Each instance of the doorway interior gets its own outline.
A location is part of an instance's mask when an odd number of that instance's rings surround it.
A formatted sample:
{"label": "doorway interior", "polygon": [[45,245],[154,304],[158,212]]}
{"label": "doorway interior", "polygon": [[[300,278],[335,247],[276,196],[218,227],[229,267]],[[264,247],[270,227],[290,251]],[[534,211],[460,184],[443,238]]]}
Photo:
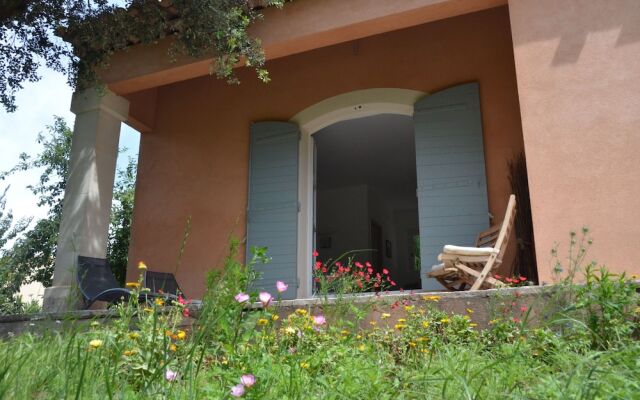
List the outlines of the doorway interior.
{"label": "doorway interior", "polygon": [[368,249],[354,256],[359,261],[370,261],[377,269],[388,268],[399,289],[421,289],[419,256],[418,225],[418,211],[414,122],[410,116],[395,114],[379,114],[366,117],[337,122],[320,130],[313,135],[315,146],[315,244],[323,259],[334,259],[347,251],[359,249]]}

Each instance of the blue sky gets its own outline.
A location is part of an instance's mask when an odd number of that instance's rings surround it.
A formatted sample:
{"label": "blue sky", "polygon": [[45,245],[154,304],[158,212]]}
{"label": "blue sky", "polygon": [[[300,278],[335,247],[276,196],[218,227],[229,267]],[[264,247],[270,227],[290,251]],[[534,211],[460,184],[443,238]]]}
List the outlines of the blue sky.
{"label": "blue sky", "polygon": [[[12,113],[7,113],[0,105],[0,171],[5,171],[13,167],[18,161],[19,155],[24,152],[28,154],[37,154],[41,149],[36,140],[38,134],[46,131],[46,126],[52,124],[54,115],[62,116],[66,120],[68,125],[72,127],[74,122],[74,114],[69,111],[72,93],[72,89],[66,84],[66,76],[44,68],[41,72],[43,76],[41,81],[33,83],[26,83],[24,89],[17,93],[17,102],[18,110]],[[6,181],[0,181],[0,191],[10,184],[9,191],[7,195],[7,208],[12,210],[16,218],[33,216],[37,218],[46,216],[47,209],[37,207],[37,200],[25,186],[37,182],[40,171],[18,173]],[[128,150],[119,155],[118,164],[120,168],[126,165],[129,156],[137,157],[139,145],[139,133],[122,123],[120,142],[120,147]]]}

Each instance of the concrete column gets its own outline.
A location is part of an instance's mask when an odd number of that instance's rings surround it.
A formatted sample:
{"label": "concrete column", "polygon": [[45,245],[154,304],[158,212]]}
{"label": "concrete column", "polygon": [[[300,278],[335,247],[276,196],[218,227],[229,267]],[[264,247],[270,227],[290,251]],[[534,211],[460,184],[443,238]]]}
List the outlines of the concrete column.
{"label": "concrete column", "polygon": [[106,257],[111,206],[112,201],[121,122],[128,118],[129,102],[125,99],[110,93],[100,94],[94,88],[73,94],[71,111],[76,114],[73,136],[68,177],[63,206],[63,212],[59,235],[52,287],[46,288],[43,307],[47,311],[62,311],[75,308],[77,304],[75,269],[78,255],[102,258]]}

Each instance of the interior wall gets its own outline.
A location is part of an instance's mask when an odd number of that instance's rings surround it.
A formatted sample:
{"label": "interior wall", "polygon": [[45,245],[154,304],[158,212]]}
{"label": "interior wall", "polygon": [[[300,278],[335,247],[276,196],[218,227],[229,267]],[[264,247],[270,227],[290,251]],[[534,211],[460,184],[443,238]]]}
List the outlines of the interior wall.
{"label": "interior wall", "polygon": [[245,235],[250,122],[265,120],[287,120],[300,111],[324,99],[346,92],[378,87],[396,87],[431,92],[466,82],[479,81],[480,89],[490,212],[497,216],[503,215],[510,189],[506,169],[506,161],[523,148],[508,10],[505,6],[401,30],[274,60],[267,63],[272,81],[268,84],[260,83],[251,70],[237,69],[242,85],[229,85],[213,77],[203,77],[158,88],[153,130],[142,135],[130,258],[129,280],[135,278],[137,272],[134,267],[139,260],[145,260],[152,270],[175,271],[187,219],[191,217],[189,237],[176,277],[188,296],[199,297],[204,293],[207,270],[220,267],[227,250],[228,237],[232,234],[240,238]]}

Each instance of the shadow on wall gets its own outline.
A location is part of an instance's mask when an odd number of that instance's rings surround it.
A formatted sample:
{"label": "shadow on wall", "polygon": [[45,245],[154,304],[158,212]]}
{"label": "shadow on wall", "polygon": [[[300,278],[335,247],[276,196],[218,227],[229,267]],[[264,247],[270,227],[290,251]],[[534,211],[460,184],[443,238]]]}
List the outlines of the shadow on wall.
{"label": "shadow on wall", "polygon": [[[512,26],[517,26],[513,33],[514,47],[528,43],[552,40],[559,40],[552,62],[553,66],[575,63],[577,62],[590,35],[612,33],[617,32],[615,47],[623,46],[640,41],[640,24],[637,20],[640,16],[640,1],[636,0],[563,0],[536,0],[528,1],[510,2],[509,8]],[[526,26],[528,29],[517,29],[518,26]],[[544,24],[540,24],[539,20],[545,20]]]}

